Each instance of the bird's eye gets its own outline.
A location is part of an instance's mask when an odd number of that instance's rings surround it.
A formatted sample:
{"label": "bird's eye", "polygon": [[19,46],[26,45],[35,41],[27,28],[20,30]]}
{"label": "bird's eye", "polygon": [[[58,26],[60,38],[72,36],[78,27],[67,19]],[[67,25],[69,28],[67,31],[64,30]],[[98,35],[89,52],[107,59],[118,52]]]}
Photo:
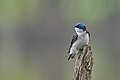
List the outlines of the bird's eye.
{"label": "bird's eye", "polygon": [[84,32],[86,29],[86,27],[84,27],[83,30]]}
{"label": "bird's eye", "polygon": [[82,30],[85,31],[85,30],[86,29]]}

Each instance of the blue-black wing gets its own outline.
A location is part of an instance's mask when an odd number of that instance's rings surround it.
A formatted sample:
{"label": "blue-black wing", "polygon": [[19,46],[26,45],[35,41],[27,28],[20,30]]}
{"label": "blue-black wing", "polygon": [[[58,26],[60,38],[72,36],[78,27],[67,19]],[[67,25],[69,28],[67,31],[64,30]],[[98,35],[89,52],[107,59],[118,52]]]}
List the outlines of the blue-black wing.
{"label": "blue-black wing", "polygon": [[69,49],[68,53],[70,53],[70,50],[73,44],[78,38],[78,37],[77,33],[75,33],[72,38],[72,39]]}
{"label": "blue-black wing", "polygon": [[90,38],[90,33],[86,30],[86,34],[87,32]]}

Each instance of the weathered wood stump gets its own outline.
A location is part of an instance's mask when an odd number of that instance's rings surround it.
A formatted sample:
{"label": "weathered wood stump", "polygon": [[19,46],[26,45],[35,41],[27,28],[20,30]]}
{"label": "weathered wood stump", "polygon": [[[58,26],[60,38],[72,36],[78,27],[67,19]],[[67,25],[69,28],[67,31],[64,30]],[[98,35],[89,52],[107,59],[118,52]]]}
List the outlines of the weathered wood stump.
{"label": "weathered wood stump", "polygon": [[83,47],[83,51],[81,53],[80,50],[76,56],[75,68],[74,71],[75,69],[74,74],[73,80],[91,80],[91,75],[93,64],[93,58],[91,48],[91,46],[87,46],[87,45]]}

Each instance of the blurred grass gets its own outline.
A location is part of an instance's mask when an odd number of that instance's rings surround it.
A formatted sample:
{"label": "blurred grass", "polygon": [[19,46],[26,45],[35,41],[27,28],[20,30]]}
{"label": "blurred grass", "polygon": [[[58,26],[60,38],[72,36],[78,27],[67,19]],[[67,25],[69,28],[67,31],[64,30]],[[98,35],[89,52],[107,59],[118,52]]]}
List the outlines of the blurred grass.
{"label": "blurred grass", "polygon": [[74,0],[76,1],[71,0],[67,1],[67,0],[30,0],[0,0],[0,67],[0,80],[61,80],[72,79],[74,65],[74,61],[66,61],[67,56],[66,53],[69,45],[70,37],[72,33],[72,27],[77,21],[82,21],[86,23],[91,34],[91,43],[93,51],[94,57],[94,64],[92,76],[93,80],[119,80],[120,72],[120,64],[119,43],[120,37],[118,37],[120,33],[119,31],[120,27],[120,8],[119,10],[120,4],[120,0],[83,0]]}
{"label": "blurred grass", "polygon": [[1,68],[1,70],[2,68],[0,76],[0,80],[43,80],[41,74],[43,72],[40,72],[40,68],[38,67],[39,66],[33,63],[27,64],[23,64],[23,62],[21,62],[17,61],[19,60],[15,61],[9,60],[11,61],[6,61],[7,64],[2,64]]}
{"label": "blurred grass", "polygon": [[109,17],[117,13],[118,15],[120,14],[116,12],[118,12],[118,8],[115,7],[118,6],[114,4],[119,3],[119,1],[115,0],[117,1],[114,1],[112,0],[108,2],[107,0],[91,0],[93,1],[87,0],[80,0],[72,1],[72,0],[68,2],[67,0],[63,0],[61,4],[62,4],[61,9],[62,13],[63,11],[64,17],[65,17],[69,20],[71,20],[72,18],[73,21],[80,20],[91,22],[93,23],[101,21],[107,21],[105,20],[109,19]]}

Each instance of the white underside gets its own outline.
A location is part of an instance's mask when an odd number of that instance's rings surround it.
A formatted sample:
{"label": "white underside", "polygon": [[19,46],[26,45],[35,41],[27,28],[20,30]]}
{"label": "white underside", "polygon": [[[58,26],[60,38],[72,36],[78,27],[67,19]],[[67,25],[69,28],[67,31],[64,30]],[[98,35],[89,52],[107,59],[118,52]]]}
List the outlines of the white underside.
{"label": "white underside", "polygon": [[78,33],[78,37],[77,41],[73,44],[70,50],[70,54],[74,54],[78,52],[80,48],[81,50],[82,46],[87,45],[88,45],[89,41],[89,35],[87,33],[81,34]]}

